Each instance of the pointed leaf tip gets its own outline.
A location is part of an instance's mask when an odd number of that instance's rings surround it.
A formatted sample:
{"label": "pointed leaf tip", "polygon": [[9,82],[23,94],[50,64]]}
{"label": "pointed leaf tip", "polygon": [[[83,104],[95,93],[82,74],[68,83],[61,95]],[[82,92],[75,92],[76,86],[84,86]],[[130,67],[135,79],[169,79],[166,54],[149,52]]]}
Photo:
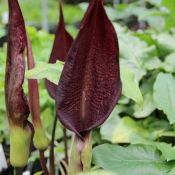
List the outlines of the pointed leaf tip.
{"label": "pointed leaf tip", "polygon": [[[59,10],[60,16],[59,23],[57,28],[56,30],[54,42],[50,57],[49,62],[50,63],[56,63],[57,60],[64,61],[65,61],[67,54],[70,48],[73,41],[73,39],[70,34],[66,31],[65,25],[62,8],[62,0],[59,0],[59,6],[60,12]],[[53,83],[46,79],[45,83],[49,94],[53,99],[55,99],[57,86]]]}
{"label": "pointed leaf tip", "polygon": [[90,1],[90,4],[81,24],[81,29],[68,54],[64,68],[62,73],[57,91],[56,101],[57,113],[62,124],[69,129],[80,135],[84,132],[91,130],[104,122],[112,111],[120,96],[121,92],[121,86],[119,66],[119,53],[118,42],[116,34],[112,24],[107,17],[103,4],[101,0]]}

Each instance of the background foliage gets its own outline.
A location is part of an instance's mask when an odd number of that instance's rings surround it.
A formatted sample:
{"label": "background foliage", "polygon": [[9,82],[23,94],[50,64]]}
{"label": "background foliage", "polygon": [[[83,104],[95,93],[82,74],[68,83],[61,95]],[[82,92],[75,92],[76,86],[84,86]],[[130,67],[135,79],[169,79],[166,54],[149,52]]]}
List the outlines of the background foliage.
{"label": "background foliage", "polygon": [[[175,72],[175,0],[139,0],[131,3],[113,4],[107,3],[106,8],[109,18],[112,20],[118,36],[120,48],[121,77],[123,85],[122,97],[110,117],[101,127],[96,129],[93,133],[93,143],[94,147],[93,156],[93,169],[86,175],[127,175],[131,174],[144,175],[173,175],[175,172],[175,147],[174,149],[175,138],[174,126],[175,120]],[[48,7],[49,33],[41,30],[41,22],[42,18],[40,9],[41,1],[21,0],[20,2],[25,19],[28,26],[27,28],[32,44],[34,54],[37,64],[35,69],[26,73],[26,77],[33,77],[39,79],[40,87],[40,91],[41,113],[43,125],[47,130],[49,138],[51,135],[51,129],[55,111],[54,102],[48,95],[44,87],[43,78],[47,78],[54,82],[58,82],[59,76],[62,70],[63,64],[59,62],[53,65],[47,64],[53,41],[53,35],[58,17],[57,0],[48,1]],[[8,146],[8,133],[4,100],[4,77],[6,53],[6,42],[4,42],[0,48],[0,141]],[[64,4],[64,11],[67,28],[71,34],[75,37],[78,31],[79,23],[87,7],[87,3],[81,3],[77,5]],[[5,0],[0,0],[0,35],[1,41],[6,34],[5,20],[7,11],[7,5]],[[56,135],[56,156],[57,160],[61,160],[63,156],[62,129],[58,123]],[[29,161],[33,161],[39,156],[35,151]]]}

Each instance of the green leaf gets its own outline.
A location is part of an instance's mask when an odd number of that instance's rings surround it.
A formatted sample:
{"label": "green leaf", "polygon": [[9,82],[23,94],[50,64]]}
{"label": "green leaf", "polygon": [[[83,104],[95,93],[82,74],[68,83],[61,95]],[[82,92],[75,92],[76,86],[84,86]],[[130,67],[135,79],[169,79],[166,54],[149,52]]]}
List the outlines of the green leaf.
{"label": "green leaf", "polygon": [[116,127],[116,126],[120,120],[119,115],[118,117],[118,112],[117,107],[115,107],[109,118],[102,126],[100,130],[100,132],[102,136],[103,139],[108,140],[112,142],[116,142],[115,141],[113,138],[113,133]]}
{"label": "green leaf", "polygon": [[174,0],[168,1],[170,0],[162,0],[161,6],[162,5],[168,12],[168,14],[166,18],[166,22],[165,20],[166,24],[165,29],[167,29],[167,30],[175,26],[175,20],[174,22],[175,16],[175,12],[174,14],[175,8],[175,1]]}
{"label": "green leaf", "polygon": [[167,33],[160,33],[157,38],[158,45],[161,56],[162,54],[163,56],[168,54],[174,51],[175,51],[175,36],[171,35]]}
{"label": "green leaf", "polygon": [[123,95],[124,95],[129,98],[130,98],[140,105],[142,106],[143,104],[143,98],[141,92],[139,88],[138,82],[136,81],[136,77],[134,71],[126,64],[121,64],[120,69],[121,67],[121,73],[122,87],[122,91]]}
{"label": "green leaf", "polygon": [[175,173],[175,169],[174,167],[171,171],[166,174],[167,175],[174,175]]}
{"label": "green leaf", "polygon": [[95,170],[97,171],[87,172],[77,174],[79,175],[118,175],[115,173],[116,174],[109,172],[108,172],[104,170]]}
{"label": "green leaf", "polygon": [[120,33],[118,34],[120,49],[120,57],[123,58],[129,62],[130,62],[135,65],[138,69],[141,68],[142,65],[144,65],[144,60],[149,59],[153,57],[157,56],[157,51],[155,46],[149,46],[146,42],[142,40],[137,37],[131,35],[125,32],[126,33]]}
{"label": "green leaf", "polygon": [[63,63],[59,61],[58,60],[55,64],[51,64],[42,62],[40,62],[36,65],[34,69],[26,71],[26,78],[31,79],[42,79],[46,78],[52,82],[56,84],[58,84],[59,78],[61,74],[63,67]]}
{"label": "green leaf", "polygon": [[133,106],[135,107],[135,111],[133,115],[135,116],[133,117],[140,118],[148,117],[155,109],[155,105],[153,101],[153,97],[152,94],[149,93],[144,95],[143,96],[144,99],[143,106],[141,107],[137,105]]}
{"label": "green leaf", "polygon": [[170,164],[166,162],[161,160],[160,155],[160,154],[156,149],[156,148],[152,146],[140,145],[132,145],[127,147],[123,147],[116,145],[115,145],[106,144],[95,147],[95,148],[93,152],[94,162],[99,166],[107,170],[112,172],[117,173],[120,175],[164,175],[172,168]]}
{"label": "green leaf", "polygon": [[175,89],[175,79],[171,74],[159,73],[155,82],[154,85],[153,89],[154,89],[153,95],[155,103],[157,108],[164,111],[164,112],[167,116],[168,119],[170,123],[171,124],[175,123],[175,97],[174,93]]}
{"label": "green leaf", "polygon": [[170,161],[171,160],[175,160],[175,148],[170,145],[170,144],[165,143],[161,142],[163,143],[158,143],[156,144],[158,149],[162,152],[162,154],[165,159],[165,160]]}
{"label": "green leaf", "polygon": [[163,0],[147,0],[148,2],[154,5],[160,6],[160,5],[162,1]]}
{"label": "green leaf", "polygon": [[158,57],[154,57],[149,60],[145,62],[144,67],[145,68],[148,70],[152,70],[161,68],[163,63],[161,61]]}
{"label": "green leaf", "polygon": [[153,98],[153,84],[154,80],[151,76],[151,78],[147,79],[147,81],[144,81],[141,86],[141,89],[143,96],[144,99],[143,106],[140,106],[137,104],[134,105],[134,117],[138,118],[142,118],[147,117],[154,111],[156,107],[155,106]]}
{"label": "green leaf", "polygon": [[143,128],[135,121],[132,118],[128,117],[119,118],[118,114],[114,111],[111,116],[102,126],[100,132],[102,136],[103,139],[110,141],[113,143],[146,143],[151,142],[151,137],[148,131],[147,131]]}
{"label": "green leaf", "polygon": [[171,54],[166,57],[164,62],[162,66],[165,71],[168,72],[172,73],[175,72],[175,53],[173,53]]}
{"label": "green leaf", "polygon": [[174,137],[175,135],[174,130],[173,132],[173,127],[171,126],[167,120],[158,119],[158,118],[154,116],[150,116],[150,117],[145,118],[147,119],[142,120],[142,124],[146,130],[150,132],[154,140],[162,139],[161,138],[161,137],[165,138],[167,137],[171,138],[169,137]]}

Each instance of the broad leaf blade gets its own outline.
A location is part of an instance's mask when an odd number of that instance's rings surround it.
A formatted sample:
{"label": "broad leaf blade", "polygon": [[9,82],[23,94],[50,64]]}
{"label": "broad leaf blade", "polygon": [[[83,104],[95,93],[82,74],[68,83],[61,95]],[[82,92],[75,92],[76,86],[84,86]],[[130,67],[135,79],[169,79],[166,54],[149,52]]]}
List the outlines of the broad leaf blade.
{"label": "broad leaf blade", "polygon": [[58,61],[54,64],[53,64],[42,62],[38,62],[33,69],[29,70],[26,71],[26,78],[31,79],[38,79],[38,80],[46,78],[56,85],[58,82],[64,65],[63,62],[59,61]]}
{"label": "broad leaf blade", "polygon": [[115,173],[116,174],[102,170],[95,170],[97,171],[93,171],[80,173],[77,175],[118,175]]}
{"label": "broad leaf blade", "polygon": [[121,64],[121,76],[123,87],[122,92],[125,96],[130,98],[135,101],[135,102],[141,106],[143,105],[143,97],[140,90],[139,86],[139,82],[137,80],[136,82],[136,77],[134,72],[124,61],[123,63],[125,64]]}
{"label": "broad leaf blade", "polygon": [[113,143],[147,143],[151,142],[153,138],[151,138],[150,133],[139,125],[139,123],[138,123],[131,118],[126,116],[127,117],[119,118],[120,117],[113,115],[110,119],[105,122],[100,131],[103,138],[104,139],[112,142]]}
{"label": "broad leaf blade", "polygon": [[118,44],[116,34],[114,29],[106,14],[101,0],[92,0],[90,5],[85,15],[85,19],[79,33],[68,54],[66,61],[59,83],[57,91],[57,113],[61,121],[64,126],[78,134],[92,129],[103,123],[110,114],[118,100],[120,96],[121,90],[119,67],[119,55]]}
{"label": "broad leaf blade", "polygon": [[174,94],[175,86],[175,79],[171,74],[159,73],[156,80],[154,84],[154,91],[153,95],[155,103],[157,108],[164,111],[164,112],[167,116],[168,119],[171,124],[175,123],[175,98]]}
{"label": "broad leaf blade", "polygon": [[123,147],[115,145],[105,144],[95,148],[93,152],[94,158],[94,162],[101,167],[109,171],[111,171],[120,175],[129,175],[133,174],[144,175],[163,175],[167,173],[172,168],[171,164],[168,163],[161,160],[159,152],[152,146],[140,145],[134,145],[127,147]]}
{"label": "broad leaf blade", "polygon": [[174,160],[175,160],[175,148],[173,147],[169,144],[162,142],[163,143],[158,143],[156,144],[157,148],[161,151],[163,156],[167,161]]}

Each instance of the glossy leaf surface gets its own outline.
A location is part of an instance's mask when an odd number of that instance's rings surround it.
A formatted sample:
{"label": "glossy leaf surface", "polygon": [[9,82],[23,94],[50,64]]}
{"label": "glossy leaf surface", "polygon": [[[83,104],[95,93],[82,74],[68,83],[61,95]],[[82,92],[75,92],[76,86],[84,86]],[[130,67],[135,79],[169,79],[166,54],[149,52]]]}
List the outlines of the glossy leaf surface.
{"label": "glossy leaf surface", "polygon": [[119,51],[117,37],[112,24],[109,20],[107,16],[103,5],[102,0],[91,0],[89,7],[81,24],[81,29],[68,54],[66,61],[59,83],[57,91],[57,113],[63,125],[69,129],[80,135],[84,132],[89,131],[103,123],[110,114],[117,102],[120,96],[121,90],[119,67]]}
{"label": "glossy leaf surface", "polygon": [[27,41],[24,22],[20,8],[17,0],[8,0],[9,8],[9,20],[8,37],[7,56],[6,69],[5,86],[6,104],[9,120],[18,125],[23,125],[29,114],[29,109],[27,101],[23,91],[22,85],[23,85],[25,69],[24,56],[24,52],[26,45],[26,41]]}
{"label": "glossy leaf surface", "polygon": [[[55,34],[55,38],[52,50],[49,61],[49,63],[56,63],[57,60],[64,61],[65,61],[65,59],[72,43],[73,42],[73,38],[70,35],[66,30],[64,20],[62,9],[62,2],[63,1],[59,0],[60,16],[59,23]],[[56,91],[57,86],[53,83],[46,79],[45,84],[46,82],[46,87],[50,96],[55,99]]]}

